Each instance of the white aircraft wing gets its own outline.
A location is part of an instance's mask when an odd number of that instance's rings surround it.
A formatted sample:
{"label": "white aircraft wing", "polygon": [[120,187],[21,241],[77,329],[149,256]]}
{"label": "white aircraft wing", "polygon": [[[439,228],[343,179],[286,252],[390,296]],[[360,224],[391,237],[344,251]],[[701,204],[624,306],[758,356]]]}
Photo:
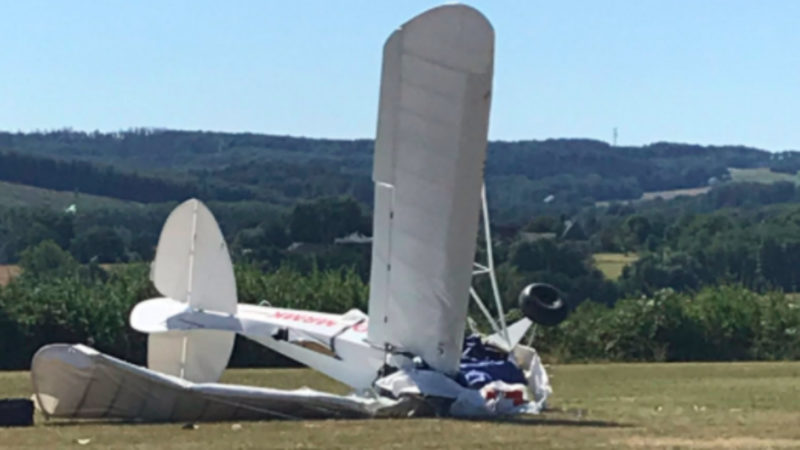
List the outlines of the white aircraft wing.
{"label": "white aircraft wing", "polygon": [[74,419],[117,419],[141,421],[207,421],[283,419],[401,417],[404,412],[396,402],[386,399],[334,395],[305,388],[296,390],[283,390],[246,386],[212,383],[197,384],[173,376],[160,373],[119,360],[82,345],[53,344],[41,348],[34,357],[31,366],[31,376],[36,404],[47,418],[54,417]]}
{"label": "white aircraft wing", "polygon": [[427,11],[408,22],[390,36],[384,47],[378,126],[373,177],[376,184],[370,293],[368,339],[375,344],[419,355],[433,368],[449,374],[457,371],[465,325],[479,220],[480,199],[486,150],[493,68],[494,32],[488,20],[476,10],[464,5],[446,5]]}

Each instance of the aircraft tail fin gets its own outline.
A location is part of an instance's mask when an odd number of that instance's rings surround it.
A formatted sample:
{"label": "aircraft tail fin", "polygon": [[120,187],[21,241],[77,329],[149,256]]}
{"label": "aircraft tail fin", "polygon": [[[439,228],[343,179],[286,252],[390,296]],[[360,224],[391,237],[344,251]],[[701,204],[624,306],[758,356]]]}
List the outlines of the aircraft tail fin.
{"label": "aircraft tail fin", "polygon": [[151,280],[162,295],[186,303],[193,309],[208,310],[231,314],[236,312],[237,304],[236,287],[233,268],[224,238],[214,217],[205,205],[197,199],[190,199],[175,208],[165,223],[160,236],[155,258],[151,267]]}
{"label": "aircraft tail fin", "polygon": [[234,316],[237,310],[236,286],[233,268],[224,238],[214,217],[203,203],[195,199],[190,199],[175,208],[169,216],[161,232],[155,258],[151,267],[151,279],[159,292],[167,298],[150,300],[140,303],[131,313],[131,325],[136,329],[148,333],[148,368],[195,382],[210,382],[217,381],[227,365],[234,343],[235,333],[231,331],[201,329],[197,327],[170,325],[169,318],[183,311],[209,311],[224,316]]}

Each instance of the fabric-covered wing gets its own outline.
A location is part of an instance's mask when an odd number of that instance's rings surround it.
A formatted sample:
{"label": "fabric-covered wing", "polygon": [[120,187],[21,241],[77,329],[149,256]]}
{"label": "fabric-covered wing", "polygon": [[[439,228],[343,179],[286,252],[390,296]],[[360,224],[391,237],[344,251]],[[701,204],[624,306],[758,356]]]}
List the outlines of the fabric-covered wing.
{"label": "fabric-covered wing", "polygon": [[373,343],[420,355],[432,368],[448,373],[457,372],[464,331],[479,220],[480,199],[486,150],[493,67],[494,34],[490,23],[475,9],[462,5],[447,5],[430,10],[409,21],[391,35],[384,47],[378,126],[373,177],[376,184],[368,336]]}
{"label": "fabric-covered wing", "polygon": [[157,421],[204,421],[329,418],[366,418],[378,416],[394,416],[395,404],[391,401],[340,396],[311,390],[306,388],[292,391],[245,386],[212,383],[196,384],[173,376],[161,374],[114,358],[82,345],[53,344],[41,348],[34,357],[31,366],[31,376],[36,403],[47,417]]}

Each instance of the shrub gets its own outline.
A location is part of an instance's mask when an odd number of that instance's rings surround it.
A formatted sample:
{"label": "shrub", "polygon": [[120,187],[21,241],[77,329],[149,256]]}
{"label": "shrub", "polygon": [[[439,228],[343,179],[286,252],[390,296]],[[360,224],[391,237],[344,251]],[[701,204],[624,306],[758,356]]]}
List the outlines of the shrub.
{"label": "shrub", "polygon": [[648,297],[630,298],[619,301],[614,308],[606,308],[590,302],[584,303],[563,323],[554,329],[541,330],[536,346],[560,360],[672,361],[771,359],[787,359],[800,357],[800,311],[796,297],[777,292],[759,294],[738,286],[707,287],[695,295],[677,293],[670,289],[663,289]]}
{"label": "shrub", "polygon": [[[86,343],[104,352],[141,365],[146,359],[146,336],[131,329],[128,323],[129,314],[134,305],[142,300],[159,296],[147,277],[149,269],[146,264],[132,264],[116,266],[103,276],[94,276],[90,266],[79,266],[75,263],[76,270],[44,270],[33,272],[26,271],[7,286],[0,288],[0,364],[0,369],[22,369],[28,367],[31,357],[41,346],[51,343]],[[272,273],[262,273],[250,266],[243,266],[236,269],[240,301],[255,303],[266,298],[273,306],[336,312],[343,312],[352,308],[366,309],[367,287],[353,270],[312,271],[307,276],[285,266]],[[239,339],[232,360],[233,365],[260,365],[287,364],[287,360],[246,341]],[[41,244],[31,254],[44,252],[58,254],[52,246]]]}

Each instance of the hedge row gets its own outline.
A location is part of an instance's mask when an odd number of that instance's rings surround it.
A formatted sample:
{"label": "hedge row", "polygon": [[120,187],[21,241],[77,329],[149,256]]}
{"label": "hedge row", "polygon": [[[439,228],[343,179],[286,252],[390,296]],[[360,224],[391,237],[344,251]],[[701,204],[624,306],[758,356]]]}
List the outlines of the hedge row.
{"label": "hedge row", "polygon": [[[621,300],[612,308],[586,301],[562,324],[554,328],[538,328],[535,346],[548,358],[562,362],[603,360],[614,361],[767,360],[800,358],[800,305],[797,297],[780,293],[759,294],[737,286],[709,287],[695,294],[677,293],[666,288],[651,296]],[[107,271],[93,265],[79,265],[56,246],[44,243],[23,257],[25,273],[0,290],[0,369],[26,369],[33,354],[42,345],[55,342],[88,343],[101,351],[138,363],[145,361],[146,337],[130,329],[127,319],[131,309],[139,300],[159,296],[148,280],[148,266],[144,264],[123,265]],[[267,274],[249,266],[238,266],[236,272],[240,301],[254,303],[266,300],[275,306],[336,312],[344,312],[353,307],[366,311],[368,288],[353,270],[310,270],[307,274],[286,266]],[[232,361],[233,366],[256,366],[285,365],[291,362],[241,338],[237,343]],[[508,315],[519,316],[518,311],[511,311]]]}
{"label": "hedge row", "polygon": [[[86,343],[103,352],[140,364],[146,360],[146,336],[131,329],[127,322],[131,310],[138,301],[159,296],[148,279],[148,264],[132,264],[117,266],[106,271],[94,265],[79,265],[53,243],[37,246],[22,262],[27,266],[23,274],[4,287],[0,287],[0,369],[24,369],[28,367],[32,356],[41,346],[54,342]],[[313,269],[305,275],[292,268],[284,268],[265,274],[250,266],[238,266],[236,272],[240,301],[254,303],[266,300],[276,306],[327,311],[345,311],[352,308],[366,309],[367,287],[353,270],[336,270],[322,271]],[[231,364],[235,366],[258,366],[287,365],[293,363],[245,339],[237,339]]]}
{"label": "hedge row", "polygon": [[659,290],[653,296],[620,300],[612,309],[590,301],[584,303],[560,326],[550,329],[539,329],[536,345],[542,352],[557,360],[566,361],[710,361],[799,359],[800,355],[800,305],[796,296],[775,292],[759,294],[738,286],[716,286],[706,288],[695,294],[677,293],[669,289]]}

